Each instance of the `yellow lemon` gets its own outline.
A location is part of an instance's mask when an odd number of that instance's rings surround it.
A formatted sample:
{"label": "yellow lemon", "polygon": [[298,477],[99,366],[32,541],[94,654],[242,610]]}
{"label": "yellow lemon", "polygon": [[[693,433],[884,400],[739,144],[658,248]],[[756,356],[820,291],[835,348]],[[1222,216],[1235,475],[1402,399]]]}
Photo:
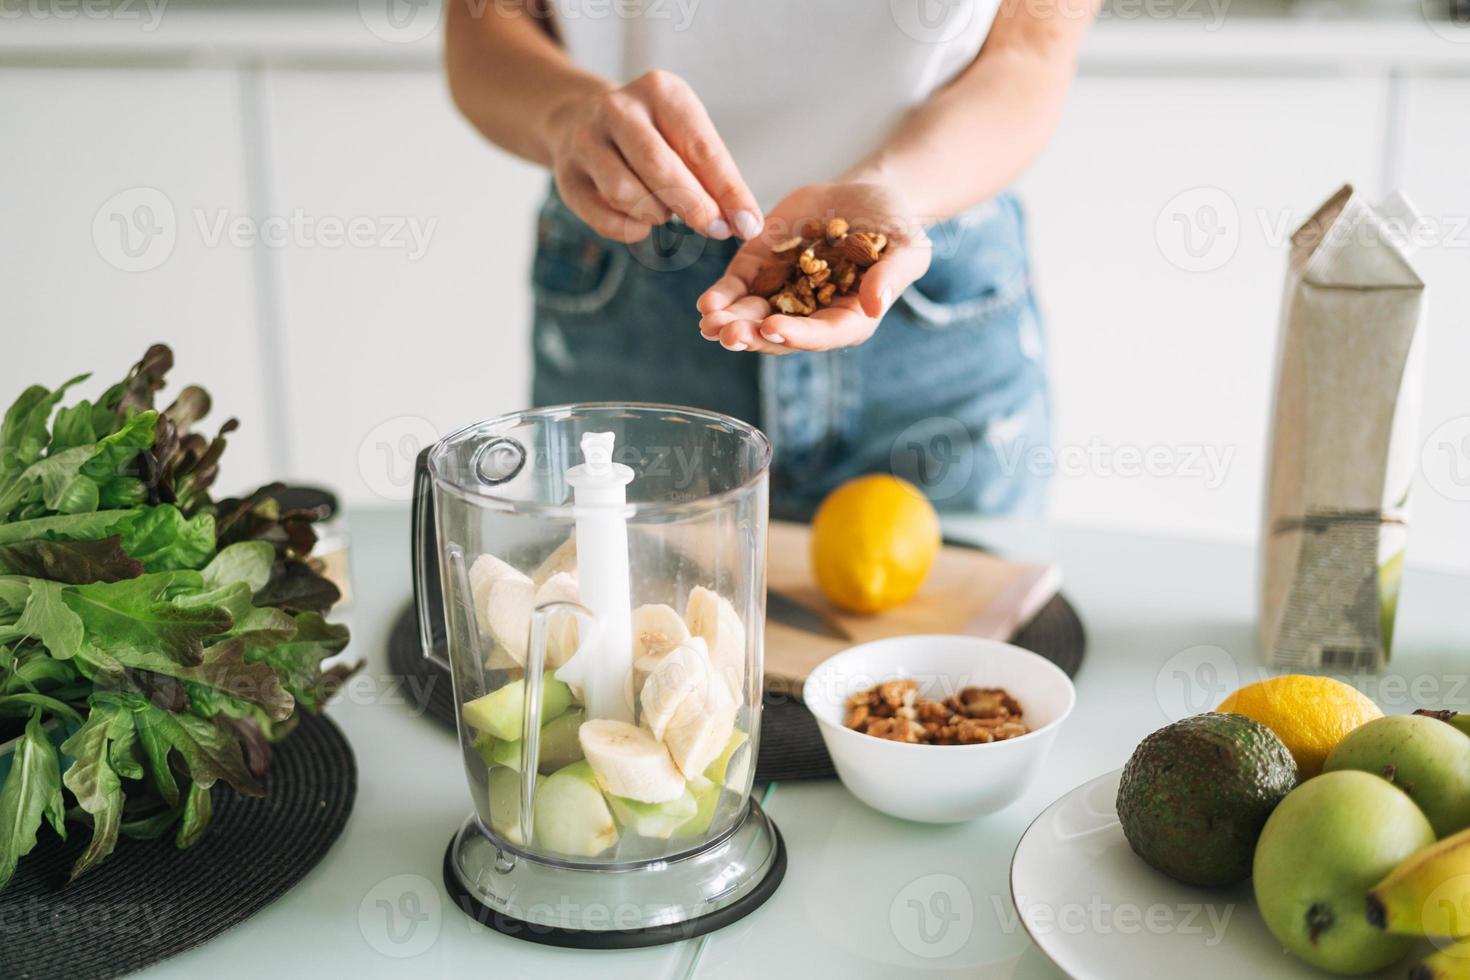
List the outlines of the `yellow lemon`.
{"label": "yellow lemon", "polygon": [[1305,780],[1319,774],[1328,755],[1346,735],[1362,724],[1383,716],[1382,712],[1372,700],[1349,685],[1329,677],[1305,675],[1284,675],[1250,684],[1239,689],[1221,702],[1215,711],[1242,714],[1268,727],[1282,740],[1297,762],[1301,779]]}
{"label": "yellow lemon", "polygon": [[821,589],[833,603],[859,613],[876,613],[904,602],[918,591],[928,574],[941,545],[941,531],[936,511],[920,490],[906,481],[890,475],[874,475],[854,479],[837,488],[824,500],[813,519],[811,544],[814,575]]}

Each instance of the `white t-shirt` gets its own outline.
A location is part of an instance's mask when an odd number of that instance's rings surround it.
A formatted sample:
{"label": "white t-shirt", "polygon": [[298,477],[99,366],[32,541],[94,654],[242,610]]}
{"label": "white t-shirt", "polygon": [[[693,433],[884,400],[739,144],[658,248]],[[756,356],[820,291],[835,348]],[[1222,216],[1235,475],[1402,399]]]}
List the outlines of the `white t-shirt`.
{"label": "white t-shirt", "polygon": [[796,186],[834,178],[879,145],[905,113],[964,70],[975,58],[994,18],[998,0],[555,0],[557,26],[571,57],[581,67],[614,80],[627,81],[658,67],[683,77],[700,97],[752,190],[767,210]]}

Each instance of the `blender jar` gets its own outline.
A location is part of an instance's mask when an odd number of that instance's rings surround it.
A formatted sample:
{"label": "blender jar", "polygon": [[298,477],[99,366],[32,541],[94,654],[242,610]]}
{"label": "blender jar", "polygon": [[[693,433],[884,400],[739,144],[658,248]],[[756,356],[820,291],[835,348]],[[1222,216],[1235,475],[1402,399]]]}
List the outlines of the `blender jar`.
{"label": "blender jar", "polygon": [[760,728],[770,443],[756,428],[715,413],[664,406],[593,404],[527,411],[471,425],[441,440],[422,455],[415,504],[416,595],[426,655],[436,656],[432,633],[442,628],[458,711],[458,733],[473,809],[446,854],[446,884],[465,909],[500,930],[571,945],[637,945],[685,938],[737,918],[769,896],[785,867],[779,834],[750,796]]}

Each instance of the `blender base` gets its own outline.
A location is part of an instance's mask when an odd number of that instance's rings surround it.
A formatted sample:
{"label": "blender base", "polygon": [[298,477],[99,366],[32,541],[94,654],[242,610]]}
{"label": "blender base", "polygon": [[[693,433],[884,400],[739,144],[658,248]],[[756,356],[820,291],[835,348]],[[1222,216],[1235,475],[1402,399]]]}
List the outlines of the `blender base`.
{"label": "blender base", "polygon": [[671,860],[610,867],[568,866],[543,862],[499,847],[471,814],[446,849],[443,872],[450,901],[482,925],[512,937],[546,945],[587,949],[625,949],[679,942],[722,928],[753,912],[772,895],[786,873],[787,858],[781,833],[753,799],[742,822],[718,842]]}

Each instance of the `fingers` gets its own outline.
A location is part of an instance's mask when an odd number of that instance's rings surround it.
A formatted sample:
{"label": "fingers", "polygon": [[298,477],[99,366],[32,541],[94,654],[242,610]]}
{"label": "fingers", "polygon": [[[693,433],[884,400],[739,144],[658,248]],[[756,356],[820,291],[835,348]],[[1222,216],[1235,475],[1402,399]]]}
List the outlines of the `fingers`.
{"label": "fingers", "polygon": [[746,240],[754,239],[761,231],[764,220],[755,197],[746,184],[703,104],[688,84],[676,76],[666,72],[652,72],[637,81],[649,91],[655,126],[685,163],[703,188],[713,199],[737,235]]}
{"label": "fingers", "polygon": [[890,248],[879,262],[870,267],[864,274],[858,294],[862,309],[869,317],[880,318],[892,304],[893,299],[924,275],[929,266],[932,250],[927,238],[916,242]]}
{"label": "fingers", "polygon": [[628,165],[667,208],[679,216],[694,230],[713,239],[727,239],[730,234],[729,224],[722,218],[719,206],[705,190],[686,164],[674,151],[654,124],[648,107],[629,96],[625,95],[612,103],[615,107],[608,120],[612,141]]}
{"label": "fingers", "polygon": [[778,314],[767,318],[760,326],[760,335],[765,342],[774,343],[773,338],[779,337],[781,346],[789,350],[823,351],[858,345],[869,339],[878,326],[879,320],[867,316],[856,306],[843,305],[826,307],[807,317],[797,317]]}
{"label": "fingers", "polygon": [[651,233],[651,225],[617,210],[606,203],[588,174],[581,171],[557,174],[558,189],[567,206],[601,237],[631,244],[645,239]]}
{"label": "fingers", "polygon": [[628,166],[621,156],[609,143],[595,143],[587,148],[583,163],[603,201],[616,210],[641,222],[654,225],[663,224],[669,220],[670,212],[660,200]]}

